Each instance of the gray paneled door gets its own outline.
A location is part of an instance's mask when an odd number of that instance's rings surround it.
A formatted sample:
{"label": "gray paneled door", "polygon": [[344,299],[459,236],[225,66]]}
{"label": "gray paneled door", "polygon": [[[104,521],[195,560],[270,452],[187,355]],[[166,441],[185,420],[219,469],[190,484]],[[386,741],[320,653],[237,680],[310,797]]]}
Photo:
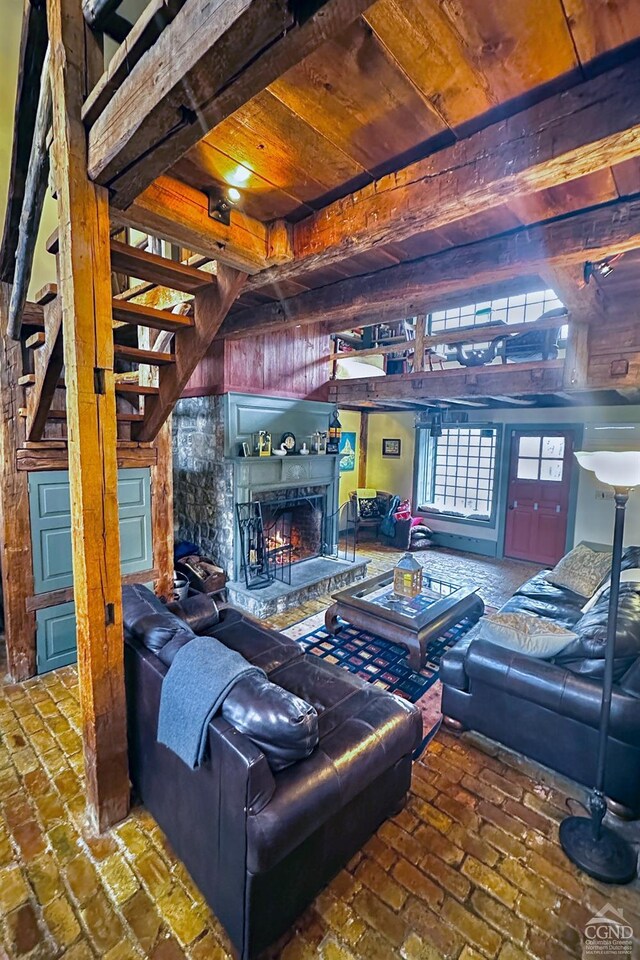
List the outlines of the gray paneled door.
{"label": "gray paneled door", "polygon": [[[67,471],[30,472],[29,487],[35,593],[40,594],[73,586],[69,479]],[[134,469],[123,469],[118,472],[118,491],[121,550],[121,569],[123,574],[149,570],[153,567],[152,552],[150,485],[150,468]],[[37,669],[40,674],[76,660],[76,631],[74,603],[66,602],[37,611]]]}

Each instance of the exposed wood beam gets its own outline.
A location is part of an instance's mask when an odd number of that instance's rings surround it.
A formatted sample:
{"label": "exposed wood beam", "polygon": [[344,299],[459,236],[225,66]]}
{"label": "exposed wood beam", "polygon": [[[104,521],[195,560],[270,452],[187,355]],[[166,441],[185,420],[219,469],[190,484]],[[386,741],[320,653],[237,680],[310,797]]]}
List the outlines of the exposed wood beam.
{"label": "exposed wood beam", "polygon": [[145,421],[136,432],[136,439],[141,442],[153,440],[172,411],[196,367],[210,346],[231,305],[239,294],[246,279],[246,275],[229,267],[219,265],[216,282],[209,288],[205,288],[195,294],[194,324],[190,329],[179,331],[174,340],[175,364],[161,369],[159,380],[159,395],[145,401]]}
{"label": "exposed wood beam", "polygon": [[[527,275],[514,277],[493,283],[488,283],[479,286],[470,278],[465,290],[459,290],[430,299],[425,299],[425,309],[430,313],[454,307],[459,307],[465,303],[482,302],[539,290],[545,286],[539,275]],[[322,325],[323,333],[332,334],[343,332],[351,326],[360,326],[360,318],[356,315],[346,323],[345,317],[340,317],[336,320],[325,321]],[[393,318],[398,319],[405,314],[399,315]],[[370,323],[376,322],[371,319]]]}
{"label": "exposed wood beam", "polygon": [[552,393],[562,390],[563,365],[561,361],[542,361],[525,364],[490,365],[472,370],[464,368],[425,373],[394,375],[376,378],[332,381],[329,390],[329,400],[339,406],[345,403],[356,404],[360,401],[384,401],[428,399],[449,401],[449,399],[483,397],[499,394],[513,394],[519,396]]}
{"label": "exposed wood beam", "polygon": [[63,327],[72,528],[73,569],[88,818],[100,833],[127,814],[129,803],[118,506],[117,498],[116,411],[113,368],[114,352],[111,307],[110,232],[107,191],[88,182],[86,135],[81,119],[85,63],[85,25],[79,0],[47,0],[47,15],[51,39],[53,99],[53,166],[56,176],[60,241],[58,265]]}
{"label": "exposed wood beam", "polygon": [[10,292],[9,284],[0,282],[0,566],[2,581],[4,628],[9,675],[14,682],[23,681],[36,673],[35,616],[25,608],[25,597],[34,593],[28,480],[28,474],[18,472],[15,454],[21,440],[18,405],[23,388],[16,386],[22,373],[22,345],[6,337]]}
{"label": "exposed wood beam", "polygon": [[502,204],[523,195],[562,184],[640,154],[640,59],[636,59],[489,127],[397,172],[386,176],[300,221],[293,229],[294,258],[281,268],[274,268],[248,284],[248,290],[263,283],[291,279],[303,271],[327,267],[349,257],[391,242],[400,242],[416,234],[436,229]]}
{"label": "exposed wood beam", "polygon": [[102,30],[104,24],[118,8],[121,4],[123,0],[82,0],[82,5],[83,15],[89,27],[98,31]]}
{"label": "exposed wood beam", "polygon": [[114,205],[123,209],[156,178],[193,146],[201,137],[330,37],[339,33],[370,5],[370,0],[202,0],[189,0],[119,87],[89,130],[89,173],[92,179],[111,188]]}
{"label": "exposed wood beam", "polygon": [[541,272],[543,278],[555,292],[570,312],[571,318],[577,322],[592,323],[605,322],[607,318],[607,310],[601,289],[595,277],[592,277],[588,285],[584,280],[584,263],[566,264],[559,263],[547,265]]}
{"label": "exposed wood beam", "polygon": [[13,282],[19,225],[24,198],[27,173],[36,120],[43,64],[45,59],[48,39],[46,14],[43,5],[23,0],[24,8],[20,46],[18,80],[15,105],[13,146],[8,180],[9,189],[0,257],[0,281]]}
{"label": "exposed wood beam", "polygon": [[129,33],[112,58],[106,70],[85,101],[82,114],[85,124],[90,126],[104,109],[113,95],[134,67],[158,38],[167,24],[172,21],[184,4],[186,0],[152,0],[147,5]]}
{"label": "exposed wood beam", "polygon": [[464,246],[450,249],[419,260],[399,264],[371,274],[351,278],[280,301],[234,313],[223,325],[219,336],[238,338],[313,322],[344,322],[345,326],[388,321],[429,311],[432,304],[455,293],[467,293],[475,287],[512,279],[522,275],[540,274],[548,264],[580,264],[586,259],[600,259],[606,255],[640,247],[640,196],[576,213],[547,223],[521,229]]}
{"label": "exposed wood beam", "polygon": [[368,437],[369,417],[367,413],[363,411],[361,415],[359,435],[358,466],[358,488],[366,488],[368,447]]}
{"label": "exposed wood beam", "polygon": [[124,211],[112,209],[112,221],[116,224],[131,227],[160,236],[197,252],[209,258],[223,262],[252,274],[268,266],[268,226],[234,209],[231,213],[231,225],[227,226],[209,217],[207,195],[168,176],[161,176],[153,183]]}

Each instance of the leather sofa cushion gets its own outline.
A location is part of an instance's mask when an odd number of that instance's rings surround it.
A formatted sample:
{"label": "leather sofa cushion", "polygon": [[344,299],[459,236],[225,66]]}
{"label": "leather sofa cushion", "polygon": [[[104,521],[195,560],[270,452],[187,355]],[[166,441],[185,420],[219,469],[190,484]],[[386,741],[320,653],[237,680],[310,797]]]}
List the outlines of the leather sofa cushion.
{"label": "leather sofa cushion", "polygon": [[546,571],[542,571],[522,585],[510,599],[500,608],[500,612],[524,612],[551,619],[563,626],[572,629],[582,615],[581,609],[584,604],[584,598],[565,588],[555,586],[544,579]]}
{"label": "leather sofa cushion", "polygon": [[640,699],[640,657],[638,657],[621,679],[619,685],[624,692],[639,699]]}
{"label": "leather sofa cushion", "polygon": [[264,753],[273,772],[278,771],[308,756],[318,744],[318,716],[315,708],[294,694],[261,676],[254,675],[243,678],[230,691],[222,705],[222,715],[233,727],[253,741]]}
{"label": "leather sofa cushion", "polygon": [[133,636],[141,641],[145,647],[155,653],[166,666],[170,665],[178,650],[196,636],[189,626],[169,611],[163,603],[147,588],[140,584],[124,585],[122,590],[123,604],[123,618],[125,629]]}
{"label": "leather sofa cushion", "polygon": [[282,686],[314,705],[318,711],[320,740],[317,748],[305,762],[290,767],[275,775],[276,787],[270,803],[260,812],[247,818],[247,868],[254,874],[269,870],[400,759],[413,752],[423,734],[419,711],[412,705],[361,682],[345,671],[339,671],[314,658],[306,656],[275,671],[273,678]]}
{"label": "leather sofa cushion", "polygon": [[182,601],[168,604],[167,608],[187,624],[196,634],[209,635],[212,627],[219,622],[220,616],[218,608],[215,602],[209,595],[202,593],[196,593]]}
{"label": "leather sofa cushion", "polygon": [[302,650],[296,642],[277,632],[264,627],[256,620],[234,608],[224,607],[220,611],[220,621],[207,633],[242,655],[252,664],[260,668],[268,675],[280,666],[302,657]]}
{"label": "leather sofa cushion", "polygon": [[[554,658],[555,662],[580,675],[601,679],[604,674],[604,663],[608,618],[609,591],[607,590],[593,609],[582,616],[573,629],[579,636]],[[614,670],[614,680],[619,680],[640,655],[640,600],[639,585],[635,583],[622,583],[620,587],[615,647]]]}
{"label": "leather sofa cushion", "polygon": [[622,569],[625,570],[640,567],[640,546],[630,546],[625,548],[622,559]]}

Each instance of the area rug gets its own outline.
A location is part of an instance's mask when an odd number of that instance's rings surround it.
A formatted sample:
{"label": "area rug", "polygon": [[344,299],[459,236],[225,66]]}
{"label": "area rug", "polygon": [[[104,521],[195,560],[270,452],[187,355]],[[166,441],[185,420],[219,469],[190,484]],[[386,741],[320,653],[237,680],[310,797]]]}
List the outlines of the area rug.
{"label": "area rug", "polygon": [[319,612],[281,631],[287,636],[297,641],[305,652],[351,672],[370,683],[416,704],[421,711],[423,724],[423,739],[415,755],[420,755],[439,728],[442,721],[441,706],[441,685],[439,675],[440,660],[444,653],[462,639],[477,622],[477,617],[465,618],[427,646],[425,666],[418,673],[409,666],[406,648],[367,631],[361,630],[344,623],[334,637],[324,627],[324,612]]}

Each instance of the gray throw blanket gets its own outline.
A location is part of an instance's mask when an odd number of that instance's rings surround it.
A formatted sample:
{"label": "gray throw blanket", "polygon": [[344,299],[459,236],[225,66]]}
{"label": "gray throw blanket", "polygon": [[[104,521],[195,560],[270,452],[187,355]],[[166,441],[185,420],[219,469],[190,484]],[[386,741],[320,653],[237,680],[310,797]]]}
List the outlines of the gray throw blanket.
{"label": "gray throw blanket", "polygon": [[265,677],[264,671],[253,666],[238,653],[212,637],[195,637],[178,651],[163,681],[161,693],[157,739],[173,751],[193,770],[201,765],[206,747],[209,722],[221,707],[227,694],[241,678],[254,674]]}

